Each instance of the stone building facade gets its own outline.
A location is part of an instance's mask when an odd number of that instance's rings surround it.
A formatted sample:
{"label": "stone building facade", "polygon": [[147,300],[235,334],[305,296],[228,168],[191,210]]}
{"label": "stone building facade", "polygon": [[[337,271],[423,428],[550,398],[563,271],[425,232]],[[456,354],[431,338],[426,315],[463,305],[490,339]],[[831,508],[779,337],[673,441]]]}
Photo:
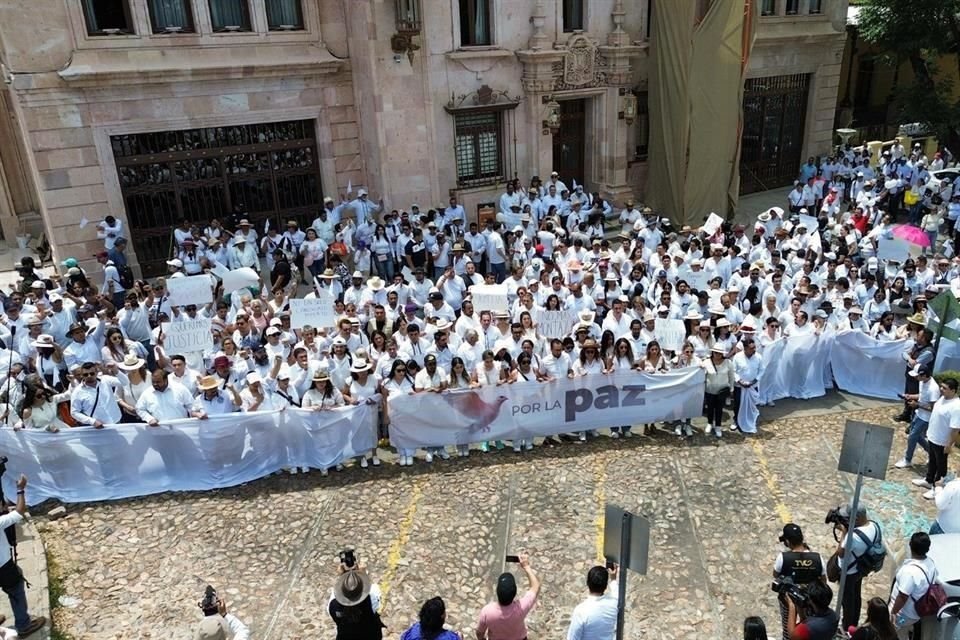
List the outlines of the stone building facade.
{"label": "stone building facade", "polygon": [[[649,22],[658,0],[421,0],[417,34],[403,33],[396,9],[412,0],[35,0],[0,5],[0,60],[5,83],[0,89],[0,222],[8,241],[20,228],[48,235],[58,261],[70,256],[86,261],[102,245],[92,224],[110,214],[125,222],[137,262],[148,275],[159,271],[169,247],[171,227],[182,217],[200,222],[236,210],[257,221],[312,220],[324,196],[338,198],[362,186],[391,208],[436,207],[456,194],[473,218],[482,204],[495,201],[506,178],[548,177],[552,169],[617,203],[644,191],[645,94],[649,69]],[[749,76],[807,75],[801,156],[830,146],[846,0],[776,0],[762,1],[762,12]],[[550,115],[560,116],[559,130],[548,127]]]}

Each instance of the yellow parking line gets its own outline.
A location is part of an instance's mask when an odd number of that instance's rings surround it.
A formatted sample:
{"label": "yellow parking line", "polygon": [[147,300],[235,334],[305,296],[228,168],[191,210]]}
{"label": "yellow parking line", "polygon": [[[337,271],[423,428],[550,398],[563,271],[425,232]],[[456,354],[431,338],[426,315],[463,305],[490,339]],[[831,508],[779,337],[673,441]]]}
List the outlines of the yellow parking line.
{"label": "yellow parking line", "polygon": [[602,563],[604,560],[604,543],[605,511],[606,501],[605,492],[606,470],[606,460],[602,456],[598,456],[595,462],[593,471],[595,487],[594,488],[594,498],[598,509],[595,524],[596,529],[595,534],[596,556],[597,560]]}
{"label": "yellow parking line", "polygon": [[418,479],[413,483],[411,495],[403,518],[400,523],[397,535],[391,543],[387,557],[387,568],[380,580],[381,600],[380,615],[385,614],[387,599],[392,581],[396,574],[405,546],[409,540],[419,502],[422,496],[422,480]]}
{"label": "yellow parking line", "polygon": [[778,515],[784,524],[793,522],[792,517],[784,502],[784,495],[770,469],[769,463],[765,455],[761,443],[755,438],[750,438],[752,447],[760,465],[760,471],[771,494],[775,502],[775,509]]}

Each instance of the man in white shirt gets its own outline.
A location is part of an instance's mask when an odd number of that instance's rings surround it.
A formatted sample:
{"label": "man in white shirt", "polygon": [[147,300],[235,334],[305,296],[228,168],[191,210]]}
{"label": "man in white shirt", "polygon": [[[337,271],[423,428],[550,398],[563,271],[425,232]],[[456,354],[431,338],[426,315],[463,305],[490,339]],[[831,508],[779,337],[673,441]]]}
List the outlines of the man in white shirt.
{"label": "man in white shirt", "polygon": [[165,421],[193,417],[200,418],[200,413],[192,410],[193,398],[184,386],[179,384],[170,384],[167,371],[163,369],[157,369],[151,375],[152,387],[143,392],[137,402],[136,411],[141,420],[151,426],[156,426]]}
{"label": "man in white shirt", "polygon": [[[28,610],[27,599],[25,591],[25,580],[19,573],[13,554],[13,548],[5,536],[0,536],[0,566],[3,570],[3,578],[11,584],[17,582],[14,586],[5,587],[15,619],[16,634],[12,637],[24,638],[43,628],[46,623],[46,617],[31,617]],[[0,516],[0,531],[10,527],[22,522],[26,513],[25,489],[27,485],[27,478],[22,473],[16,481],[17,495],[15,510]]]}
{"label": "man in white shirt", "polygon": [[941,398],[935,402],[931,412],[927,430],[928,452],[928,464],[925,478],[913,479],[913,484],[928,490],[922,497],[930,500],[934,499],[936,494],[935,485],[938,491],[947,473],[947,457],[955,444],[960,433],[960,399],[957,394],[958,382],[954,379],[945,379],[940,384]]}
{"label": "man in white shirt", "polygon": [[920,616],[916,609],[916,602],[925,595],[932,584],[938,581],[938,572],[933,560],[927,556],[931,545],[930,536],[924,532],[916,532],[911,537],[909,543],[910,555],[897,570],[889,601],[890,613],[899,639],[907,640],[910,631],[919,620]]}
{"label": "man in white shirt", "polygon": [[97,364],[92,362],[86,362],[81,365],[80,372],[81,383],[75,387],[71,393],[70,406],[71,415],[78,424],[100,428],[107,424],[119,424],[122,418],[121,405],[132,414],[136,412],[135,408],[122,400],[118,400],[114,392],[121,391],[121,384],[117,378],[105,375],[98,377]]}
{"label": "man in white shirt", "polygon": [[590,595],[573,610],[566,640],[612,640],[616,635],[618,588],[617,580],[618,568],[615,564],[612,570],[602,566],[595,566],[590,569],[587,576],[587,585]]}

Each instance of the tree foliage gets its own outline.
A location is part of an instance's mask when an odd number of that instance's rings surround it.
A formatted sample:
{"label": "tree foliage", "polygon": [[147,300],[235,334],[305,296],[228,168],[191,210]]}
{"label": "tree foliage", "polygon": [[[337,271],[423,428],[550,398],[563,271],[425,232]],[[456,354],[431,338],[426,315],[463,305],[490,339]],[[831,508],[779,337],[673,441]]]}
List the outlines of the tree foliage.
{"label": "tree foliage", "polygon": [[[960,83],[960,0],[863,0],[860,4],[858,31],[863,39],[878,46],[892,64],[909,63],[913,73],[913,81],[899,84],[893,99],[900,123],[920,122],[925,124],[956,149],[960,146],[960,102],[953,97],[954,86]],[[937,66],[936,61],[945,57],[952,60],[952,64]]]}

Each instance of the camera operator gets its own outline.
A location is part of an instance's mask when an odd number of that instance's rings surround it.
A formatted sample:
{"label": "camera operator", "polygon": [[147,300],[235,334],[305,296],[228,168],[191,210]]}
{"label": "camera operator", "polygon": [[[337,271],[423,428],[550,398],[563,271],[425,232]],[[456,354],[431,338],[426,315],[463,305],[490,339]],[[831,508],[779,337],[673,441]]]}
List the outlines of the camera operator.
{"label": "camera operator", "polygon": [[333,593],[328,606],[328,611],[337,628],[336,640],[382,640],[384,626],[378,613],[381,595],[379,585],[373,584],[363,565],[358,562],[352,550],[341,553],[341,560],[337,570],[338,575],[333,589]]}
{"label": "camera operator", "polygon": [[[812,551],[805,542],[801,528],[795,524],[791,523],[784,526],[782,534],[779,539],[788,550],[779,553],[775,561],[773,576],[778,583],[785,579],[791,581],[795,585],[803,587],[818,580],[826,584],[826,564],[820,554]],[[784,640],[789,640],[789,633],[787,629],[788,608],[787,603],[790,595],[782,590],[778,590],[782,629]]]}
{"label": "camera operator", "polygon": [[14,558],[14,550],[8,538],[3,533],[7,528],[23,521],[23,517],[26,512],[25,495],[25,488],[27,484],[27,477],[21,474],[16,483],[17,489],[17,498],[15,510],[0,516],[0,587],[8,596],[15,620],[15,627],[20,638],[24,638],[34,633],[44,627],[47,620],[42,616],[34,618],[29,615],[23,575]]}
{"label": "camera operator", "polygon": [[248,640],[250,636],[249,628],[234,615],[228,612],[224,599],[220,598],[212,587],[207,586],[204,599],[198,603],[204,615],[195,635],[195,640]]}
{"label": "camera operator", "polygon": [[854,523],[854,529],[849,553],[845,553],[844,545],[846,541],[850,516],[850,506],[845,504],[839,511],[841,521],[835,524],[839,536],[838,547],[836,553],[841,571],[845,570],[847,575],[843,593],[840,595],[842,606],[843,629],[857,627],[862,604],[861,589],[864,576],[860,569],[859,559],[867,553],[872,544],[881,537],[880,526],[867,518],[866,508],[861,503],[858,507]]}
{"label": "camera operator", "polygon": [[830,607],[833,597],[833,592],[829,585],[819,581],[814,581],[807,587],[807,593],[809,600],[809,609],[800,621],[797,606],[792,599],[788,598],[787,603],[788,610],[787,625],[789,640],[831,640],[837,632],[838,620],[836,614]]}

